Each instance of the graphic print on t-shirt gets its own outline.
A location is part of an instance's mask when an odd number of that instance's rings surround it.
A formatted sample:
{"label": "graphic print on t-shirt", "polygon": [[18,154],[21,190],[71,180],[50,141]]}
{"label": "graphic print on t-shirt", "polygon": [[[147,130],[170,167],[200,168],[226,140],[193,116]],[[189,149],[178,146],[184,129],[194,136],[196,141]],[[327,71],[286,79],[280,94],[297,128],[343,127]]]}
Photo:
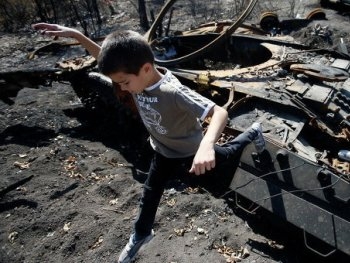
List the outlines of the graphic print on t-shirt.
{"label": "graphic print on t-shirt", "polygon": [[143,94],[138,94],[137,97],[138,103],[140,107],[140,114],[145,126],[151,129],[152,127],[160,134],[167,134],[167,131],[164,127],[160,125],[162,118],[161,114],[152,107],[151,104],[155,103],[159,103],[157,97],[146,97],[141,95]]}

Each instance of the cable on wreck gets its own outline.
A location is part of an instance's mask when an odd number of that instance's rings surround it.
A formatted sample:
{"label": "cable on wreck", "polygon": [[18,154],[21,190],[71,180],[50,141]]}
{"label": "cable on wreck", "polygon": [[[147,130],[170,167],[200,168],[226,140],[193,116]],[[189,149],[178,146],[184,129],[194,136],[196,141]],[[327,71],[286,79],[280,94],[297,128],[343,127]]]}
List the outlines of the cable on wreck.
{"label": "cable on wreck", "polygon": [[[286,192],[276,194],[274,195],[267,196],[259,199],[253,200],[251,201],[258,204],[259,202],[274,198],[280,196],[288,194],[292,194],[300,192],[308,192],[320,190],[324,190],[332,187],[336,185],[344,176],[340,175],[335,182],[326,186],[322,187],[313,188],[299,189],[287,191],[288,190],[282,189]],[[263,178],[270,175],[275,174],[282,172],[289,171],[299,168],[306,164],[306,162],[302,162],[304,163],[285,169],[283,169],[267,173],[260,176],[256,178],[252,179],[245,183],[234,188],[220,196],[220,198],[224,198],[227,195],[237,190],[238,189],[245,187],[251,183],[255,181]],[[318,167],[318,166],[313,164],[313,165]]]}
{"label": "cable on wreck", "polygon": [[[258,0],[251,0],[247,7],[242,13],[238,19],[229,27],[218,35],[215,39],[201,48],[189,54],[174,59],[166,60],[162,60],[155,58],[156,64],[167,67],[167,66],[171,66],[179,63],[184,62],[199,56],[200,55],[219,45],[231,35],[236,29],[240,27],[243,22],[249,15],[252,11],[256,4]],[[145,35],[145,36],[150,44],[154,39],[156,30],[160,24],[164,17],[167,12],[170,8],[177,0],[169,0],[161,10],[159,14],[149,30]]]}
{"label": "cable on wreck", "polygon": [[291,194],[301,192],[310,192],[314,191],[327,189],[332,187],[338,183],[343,177],[343,175],[340,175],[335,182],[329,185],[322,187],[315,188],[303,189],[290,190],[290,191],[285,190],[285,192],[284,193],[280,193],[273,195],[268,196],[260,199],[253,200],[254,203],[259,203],[257,202],[265,201],[272,198],[288,194]]}

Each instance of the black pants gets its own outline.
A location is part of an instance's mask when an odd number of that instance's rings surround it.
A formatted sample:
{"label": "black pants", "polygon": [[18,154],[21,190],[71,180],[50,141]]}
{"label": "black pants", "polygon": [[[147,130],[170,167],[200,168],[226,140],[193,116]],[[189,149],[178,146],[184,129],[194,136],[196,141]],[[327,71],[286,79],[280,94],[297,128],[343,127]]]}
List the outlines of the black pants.
{"label": "black pants", "polygon": [[[146,236],[150,234],[154,223],[156,212],[167,182],[179,176],[179,171],[183,171],[182,176],[186,176],[192,164],[194,156],[183,158],[169,158],[165,157],[160,154],[155,152],[154,156],[151,162],[150,168],[147,180],[145,182],[143,195],[140,202],[140,208],[138,216],[135,222],[135,232],[137,236]],[[217,182],[220,182],[220,170],[225,171],[232,171],[237,164],[243,149],[256,137],[256,131],[249,129],[238,136],[231,141],[221,146],[215,145],[215,149],[216,167],[212,170],[204,175],[198,175],[201,176],[218,176]]]}

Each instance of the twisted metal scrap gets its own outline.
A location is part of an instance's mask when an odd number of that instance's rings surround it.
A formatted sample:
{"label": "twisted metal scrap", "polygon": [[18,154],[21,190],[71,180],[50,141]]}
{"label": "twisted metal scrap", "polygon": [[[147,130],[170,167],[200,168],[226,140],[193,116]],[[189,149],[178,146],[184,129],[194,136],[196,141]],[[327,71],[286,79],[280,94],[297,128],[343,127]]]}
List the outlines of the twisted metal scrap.
{"label": "twisted metal scrap", "polygon": [[[212,41],[206,45],[199,49],[191,53],[181,57],[173,59],[167,60],[161,60],[156,58],[156,63],[161,66],[165,66],[165,67],[174,65],[183,62],[188,61],[205,53],[217,46],[221,44],[228,37],[239,27],[240,27],[244,20],[249,16],[258,0],[251,0],[247,7],[241,15],[235,22]],[[167,12],[170,8],[177,0],[169,0],[162,9],[148,32],[145,35],[145,36],[150,44],[155,38],[155,33],[163,18]]]}

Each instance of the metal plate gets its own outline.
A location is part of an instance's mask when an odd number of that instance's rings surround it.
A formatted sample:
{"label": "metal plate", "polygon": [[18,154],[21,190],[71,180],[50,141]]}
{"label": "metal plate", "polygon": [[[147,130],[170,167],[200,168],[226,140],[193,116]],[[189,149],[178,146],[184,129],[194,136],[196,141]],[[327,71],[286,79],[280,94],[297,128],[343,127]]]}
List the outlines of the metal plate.
{"label": "metal plate", "polygon": [[303,97],[306,99],[307,99],[322,103],[326,103],[331,94],[332,90],[332,89],[327,87],[316,85],[314,85],[310,88],[309,88]]}
{"label": "metal plate", "polygon": [[342,69],[348,71],[350,67],[350,61],[348,60],[340,59],[336,59],[332,64],[331,66],[333,67]]}
{"label": "metal plate", "polygon": [[345,71],[341,69],[323,65],[313,64],[292,64],[290,67],[291,70],[302,73],[309,76],[315,77],[322,80],[327,81],[334,81],[334,82],[346,80],[349,76],[349,74]]}

